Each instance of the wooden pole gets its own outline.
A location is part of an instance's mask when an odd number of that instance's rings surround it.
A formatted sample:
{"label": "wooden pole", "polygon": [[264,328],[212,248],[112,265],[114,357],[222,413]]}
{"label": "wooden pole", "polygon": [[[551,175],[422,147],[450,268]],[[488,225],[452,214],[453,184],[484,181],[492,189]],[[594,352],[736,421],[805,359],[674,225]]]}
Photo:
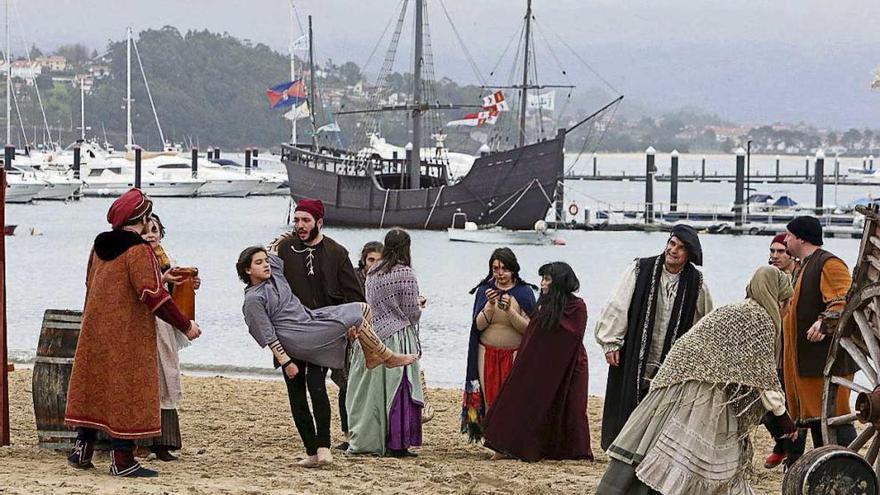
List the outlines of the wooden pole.
{"label": "wooden pole", "polygon": [[679,154],[677,150],[673,150],[671,154],[671,166],[670,170],[671,176],[670,184],[671,188],[670,193],[670,211],[677,211],[678,197],[679,161]]}
{"label": "wooden pole", "polygon": [[[0,291],[2,295],[0,299],[0,337],[0,446],[10,445],[9,395],[7,334],[5,266],[6,262],[5,249],[5,233],[0,238]],[[5,170],[0,172],[0,225],[5,225],[5,210],[6,174]]]}
{"label": "wooden pole", "polygon": [[735,192],[734,211],[735,209],[735,225],[739,227],[743,225],[744,206],[745,200],[744,192],[745,182],[745,159],[746,151],[741,147],[736,150],[736,169]]}
{"label": "wooden pole", "polygon": [[645,224],[652,224],[654,220],[654,210],[653,187],[655,168],[655,151],[653,147],[649,147],[646,151],[645,193]]}

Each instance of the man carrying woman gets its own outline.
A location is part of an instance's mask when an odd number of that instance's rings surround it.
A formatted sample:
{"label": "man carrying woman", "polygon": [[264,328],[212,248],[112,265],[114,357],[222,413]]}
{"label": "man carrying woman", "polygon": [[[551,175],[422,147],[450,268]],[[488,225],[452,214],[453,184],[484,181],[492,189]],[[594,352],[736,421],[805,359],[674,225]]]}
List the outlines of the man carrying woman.
{"label": "man carrying woman", "polygon": [[[345,359],[346,337],[358,339],[366,367],[372,369],[382,364],[386,367],[404,366],[415,361],[417,356],[397,354],[388,349],[376,336],[372,328],[372,313],[365,303],[351,303],[311,310],[304,306],[292,291],[283,274],[283,264],[280,258],[260,246],[246,248],[240,255],[236,267],[240,279],[246,284],[243,312],[249,331],[259,345],[269,347],[284,373],[288,385],[288,392],[294,421],[305,446],[307,457],[298,463],[301,467],[315,467],[333,462],[329,447],[329,400],[322,404],[313,399],[315,409],[324,408],[325,428],[315,429],[305,396],[307,379],[310,387],[323,387],[326,373],[308,374],[301,363],[322,368],[341,368]],[[320,384],[311,382],[321,380]]]}

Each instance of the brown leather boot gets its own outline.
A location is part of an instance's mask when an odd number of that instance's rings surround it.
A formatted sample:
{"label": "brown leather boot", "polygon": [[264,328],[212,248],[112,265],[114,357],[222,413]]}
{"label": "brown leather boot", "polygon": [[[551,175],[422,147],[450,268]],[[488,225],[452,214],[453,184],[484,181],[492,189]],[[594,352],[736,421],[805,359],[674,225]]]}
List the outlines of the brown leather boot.
{"label": "brown leather boot", "polygon": [[142,467],[136,460],[131,449],[113,449],[111,452],[111,475],[121,477],[157,477],[159,472]]}
{"label": "brown leather boot", "polygon": [[358,331],[358,340],[361,345],[365,358],[365,364],[368,369],[372,369],[378,366],[391,357],[393,353],[378,337],[373,330],[371,325],[366,325]]}
{"label": "brown leather boot", "polygon": [[80,469],[89,469],[94,468],[92,461],[94,446],[93,442],[87,442],[80,440],[76,440],[76,441],[70,455],[68,457],[68,463],[73,467]]}

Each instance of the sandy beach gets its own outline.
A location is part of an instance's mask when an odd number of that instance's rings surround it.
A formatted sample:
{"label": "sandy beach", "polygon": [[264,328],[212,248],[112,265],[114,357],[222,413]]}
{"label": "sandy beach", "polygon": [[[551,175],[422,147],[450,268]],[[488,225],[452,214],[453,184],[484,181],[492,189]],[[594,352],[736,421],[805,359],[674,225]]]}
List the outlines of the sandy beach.
{"label": "sandy beach", "polygon": [[[31,396],[31,371],[19,370],[10,374],[12,446],[0,448],[0,494],[235,494],[292,493],[325,494],[359,493],[502,494],[577,494],[592,493],[608,461],[597,445],[601,412],[601,398],[590,397],[589,418],[596,461],[548,461],[530,464],[517,461],[488,461],[489,454],[481,447],[469,444],[458,432],[460,391],[452,389],[430,389],[428,397],[436,409],[436,417],[424,427],[424,445],[415,459],[396,459],[334,454],[334,465],[309,471],[293,464],[305,454],[292,422],[282,380],[256,380],[219,377],[184,377],[184,400],[179,410],[184,445],[178,462],[164,463],[151,458],[143,463],[160,471],[160,477],[153,479],[113,479],[109,474],[109,459],[105,453],[96,454],[96,469],[83,473],[67,466],[63,454],[38,448]],[[761,464],[770,442],[763,428],[756,433],[756,478],[753,483],[756,493],[773,494],[780,492],[781,468],[767,472]],[[333,410],[333,442],[340,438],[334,386],[329,385]]]}

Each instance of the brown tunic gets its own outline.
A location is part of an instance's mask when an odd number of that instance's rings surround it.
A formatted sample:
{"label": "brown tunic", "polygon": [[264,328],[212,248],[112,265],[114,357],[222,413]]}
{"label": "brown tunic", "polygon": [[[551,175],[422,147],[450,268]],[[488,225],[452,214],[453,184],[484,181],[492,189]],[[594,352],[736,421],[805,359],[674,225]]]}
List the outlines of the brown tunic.
{"label": "brown tunic", "polygon": [[[810,342],[806,337],[807,332],[821,312],[838,311],[845,305],[845,296],[851,284],[851,276],[844,262],[821,249],[804,259],[794,285],[794,292],[789,309],[783,319],[783,369],[787,408],[793,419],[803,423],[821,418],[823,383],[822,373],[832,338],[828,336],[820,342]],[[849,390],[839,386],[834,415],[849,414]],[[851,379],[850,370],[841,370],[839,374]]]}
{"label": "brown tunic", "polygon": [[[135,439],[156,436],[161,432],[156,326],[153,311],[171,298],[162,286],[158,263],[148,244],[137,242],[141,238],[137,234],[116,231],[99,235],[88,264],[83,319],[68,389],[65,423],[70,426],[100,429],[117,439]],[[106,243],[113,243],[116,247],[106,248]]]}

